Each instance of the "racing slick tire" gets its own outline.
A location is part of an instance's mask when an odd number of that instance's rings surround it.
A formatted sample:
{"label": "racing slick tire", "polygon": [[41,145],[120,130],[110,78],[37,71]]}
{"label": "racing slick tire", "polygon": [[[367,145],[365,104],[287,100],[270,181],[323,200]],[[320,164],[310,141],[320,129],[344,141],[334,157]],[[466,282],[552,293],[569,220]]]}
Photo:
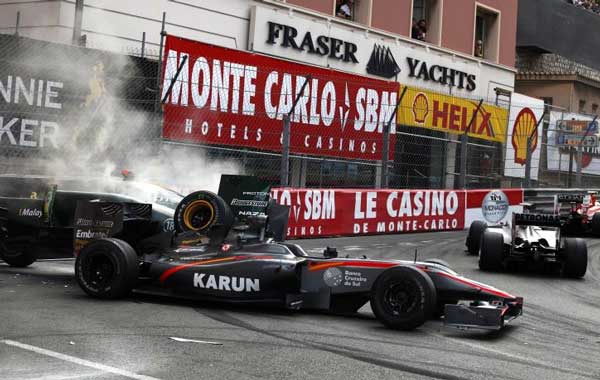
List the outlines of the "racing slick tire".
{"label": "racing slick tire", "polygon": [[489,231],[484,231],[481,241],[479,260],[479,268],[484,271],[493,271],[502,269],[504,245],[503,235],[499,233],[494,232],[487,230]]}
{"label": "racing slick tire", "polygon": [[75,267],[75,273],[78,284],[88,295],[102,299],[116,299],[125,297],[134,287],[138,279],[139,271],[139,261],[136,252],[127,242],[113,238],[106,238],[93,241],[83,247],[76,260]]}
{"label": "racing slick tire", "polygon": [[596,237],[600,237],[600,212],[595,212],[592,218],[591,225],[591,230],[592,234],[596,236]]}
{"label": "racing slick tire", "polygon": [[377,279],[372,288],[370,300],[371,307],[377,319],[389,328],[401,330],[411,330],[420,326],[433,316],[437,301],[436,290],[432,280],[426,273],[419,269],[411,266],[399,266],[384,271]]}
{"label": "racing slick tire", "polygon": [[468,234],[466,242],[467,250],[470,255],[477,255],[479,252],[481,241],[482,236],[487,227],[487,223],[477,220],[472,222],[469,228]]}
{"label": "racing slick tire", "polygon": [[36,254],[26,247],[24,247],[21,249],[14,249],[8,248],[3,245],[0,245],[0,258],[4,261],[9,265],[13,267],[17,267],[22,268],[27,267],[35,262],[37,258]]}
{"label": "racing slick tire", "polygon": [[234,217],[230,208],[222,198],[212,192],[206,191],[198,191],[190,194],[183,198],[177,206],[175,211],[174,218],[175,229],[177,232],[194,231],[203,234],[207,233],[214,225],[220,225],[230,227],[234,221]]}
{"label": "racing slick tire", "polygon": [[565,238],[563,245],[564,258],[563,269],[563,275],[568,277],[577,278],[583,277],[586,273],[588,260],[587,247],[585,240],[580,238]]}

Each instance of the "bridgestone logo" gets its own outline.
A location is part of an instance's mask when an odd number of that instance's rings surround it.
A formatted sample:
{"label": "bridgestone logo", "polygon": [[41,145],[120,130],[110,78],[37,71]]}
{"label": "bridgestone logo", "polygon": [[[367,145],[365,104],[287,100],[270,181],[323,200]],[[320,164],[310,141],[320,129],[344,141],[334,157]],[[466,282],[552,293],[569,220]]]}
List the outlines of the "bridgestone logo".
{"label": "bridgestone logo", "polygon": [[109,237],[107,233],[102,231],[82,230],[77,230],[76,233],[76,238],[81,239],[96,239],[105,238]]}
{"label": "bridgestone logo", "polygon": [[248,200],[238,199],[236,198],[231,201],[231,205],[234,206],[258,207],[267,207],[268,203],[267,201],[253,200]]}
{"label": "bridgestone logo", "polygon": [[195,287],[200,288],[239,292],[260,292],[260,280],[251,278],[222,276],[208,275],[201,273],[195,273],[193,282]]}

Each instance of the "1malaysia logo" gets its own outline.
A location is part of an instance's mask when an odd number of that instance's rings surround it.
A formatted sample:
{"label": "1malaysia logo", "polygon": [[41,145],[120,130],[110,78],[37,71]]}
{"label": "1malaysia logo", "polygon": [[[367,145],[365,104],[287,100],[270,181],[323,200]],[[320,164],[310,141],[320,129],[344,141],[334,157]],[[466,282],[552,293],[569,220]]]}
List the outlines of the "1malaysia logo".
{"label": "1malaysia logo", "polygon": [[24,209],[19,209],[18,214],[18,216],[32,217],[41,218],[43,214],[42,210],[38,209],[22,208]]}

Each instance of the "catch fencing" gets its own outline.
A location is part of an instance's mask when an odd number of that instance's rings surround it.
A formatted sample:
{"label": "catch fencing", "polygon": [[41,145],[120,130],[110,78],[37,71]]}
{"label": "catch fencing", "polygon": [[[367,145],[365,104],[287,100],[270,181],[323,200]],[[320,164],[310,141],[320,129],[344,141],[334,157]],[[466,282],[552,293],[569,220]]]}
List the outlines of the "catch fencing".
{"label": "catch fencing", "polygon": [[[0,173],[86,176],[112,173],[127,168],[147,179],[181,187],[217,183],[219,173],[256,175],[275,185],[323,188],[467,189],[523,187],[600,186],[593,147],[581,147],[580,159],[575,148],[555,148],[561,119],[574,118],[591,121],[588,115],[574,115],[547,107],[538,136],[535,121],[515,129],[516,116],[511,111],[520,102],[501,96],[495,99],[459,98],[422,89],[406,88],[398,83],[358,76],[204,44],[172,37],[166,38],[162,56],[148,56],[143,48],[119,54],[82,47],[50,43],[12,35],[0,35],[0,154],[3,161]],[[526,143],[536,152],[526,153]],[[544,112],[543,105],[533,112]]]}

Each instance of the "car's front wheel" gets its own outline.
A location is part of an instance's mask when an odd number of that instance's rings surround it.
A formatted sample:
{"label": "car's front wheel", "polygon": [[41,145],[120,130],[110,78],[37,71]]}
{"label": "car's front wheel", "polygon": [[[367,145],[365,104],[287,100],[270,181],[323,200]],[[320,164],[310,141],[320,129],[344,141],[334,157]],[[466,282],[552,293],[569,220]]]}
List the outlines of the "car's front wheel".
{"label": "car's front wheel", "polygon": [[131,291],[137,282],[139,271],[139,262],[137,254],[129,244],[119,239],[107,238],[92,241],[83,248],[76,259],[75,268],[76,278],[81,288],[89,295],[97,298],[108,299],[115,299],[124,297]]}
{"label": "car's front wheel", "polygon": [[430,277],[420,269],[408,266],[390,268],[383,272],[374,283],[371,294],[371,307],[377,319],[390,328],[402,330],[411,330],[420,326],[432,317],[436,304],[436,289]]}
{"label": "car's front wheel", "polygon": [[563,245],[564,261],[563,270],[563,274],[568,277],[577,278],[583,277],[587,270],[587,264],[588,258],[586,241],[580,238],[565,238]]}

